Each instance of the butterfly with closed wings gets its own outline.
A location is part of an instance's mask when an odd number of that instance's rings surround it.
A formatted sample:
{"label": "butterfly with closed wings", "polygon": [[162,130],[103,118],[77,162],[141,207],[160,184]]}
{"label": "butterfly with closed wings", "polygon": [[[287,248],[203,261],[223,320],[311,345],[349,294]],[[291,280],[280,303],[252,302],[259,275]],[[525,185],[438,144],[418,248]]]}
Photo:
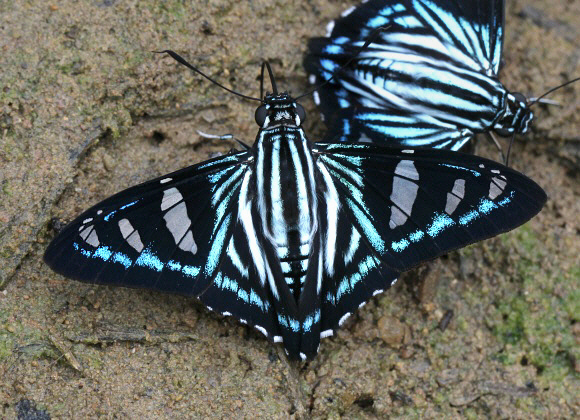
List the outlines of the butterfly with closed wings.
{"label": "butterfly with closed wings", "polygon": [[[498,79],[503,44],[505,4],[503,0],[371,0],[344,12],[342,18],[329,24],[327,37],[311,39],[304,63],[313,84],[319,84],[335,75],[332,81],[319,88],[315,98],[330,129],[326,141],[368,141],[405,146],[460,149],[476,134],[495,132],[503,136],[526,133],[534,119],[527,100],[521,93],[510,93]],[[384,28],[368,47],[361,51],[361,47],[372,32]],[[348,65],[340,68],[356,54],[357,58]]]}
{"label": "butterfly with closed wings", "polygon": [[[49,267],[64,276],[90,283],[146,288],[198,297],[208,308],[253,326],[274,342],[282,342],[290,358],[302,360],[316,356],[321,338],[330,336],[353,312],[373,296],[391,287],[400,272],[451,250],[515,228],[539,212],[547,198],[543,190],[526,176],[493,161],[449,151],[386,148],[375,145],[312,143],[302,129],[306,111],[287,93],[279,93],[273,83],[273,94],[266,94],[255,115],[259,130],[254,144],[248,149],[205,161],[123,191],[93,206],[68,225],[48,246],[44,258]],[[167,52],[183,63],[177,53]]]}

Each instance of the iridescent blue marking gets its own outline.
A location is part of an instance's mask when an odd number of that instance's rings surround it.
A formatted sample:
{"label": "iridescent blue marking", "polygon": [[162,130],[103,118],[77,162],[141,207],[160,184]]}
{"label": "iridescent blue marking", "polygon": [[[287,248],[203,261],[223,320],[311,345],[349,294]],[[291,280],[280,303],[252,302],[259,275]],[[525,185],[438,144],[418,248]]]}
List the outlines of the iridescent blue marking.
{"label": "iridescent blue marking", "polygon": [[459,224],[463,225],[467,225],[477,218],[478,218],[480,214],[477,210],[471,210],[471,211],[467,213],[459,218]]}
{"label": "iridescent blue marking", "polygon": [[226,276],[223,276],[222,289],[227,289],[235,293],[237,293],[237,292],[239,288],[238,283],[234,280]]}
{"label": "iridescent blue marking", "polygon": [[389,20],[383,16],[378,16],[373,18],[372,18],[368,21],[367,26],[369,26],[373,28],[377,28],[386,24],[389,23]]}
{"label": "iridescent blue marking", "polygon": [[392,248],[395,252],[400,252],[406,249],[410,244],[410,242],[406,239],[402,239],[402,240],[394,242],[393,241],[391,246]]}
{"label": "iridescent blue marking", "polygon": [[182,267],[182,272],[190,277],[194,278],[197,277],[200,271],[200,268],[187,265],[186,265]]}
{"label": "iridescent blue marking", "polygon": [[164,265],[156,255],[152,253],[150,249],[145,249],[140,255],[135,262],[135,264],[144,267],[150,268],[159,272],[163,269]]}
{"label": "iridescent blue marking", "polygon": [[347,198],[347,203],[350,209],[352,210],[360,224],[365,236],[375,250],[380,253],[384,255],[385,249],[385,244],[383,240],[371,221],[367,216],[351,199]]}
{"label": "iridescent blue marking", "polygon": [[314,315],[308,315],[305,319],[304,323],[303,324],[303,331],[308,332],[311,330],[312,326],[317,324],[320,320],[320,309],[317,309],[314,313]]}
{"label": "iridescent blue marking", "polygon": [[332,44],[330,44],[324,48],[323,51],[324,53],[333,54],[340,54],[344,51],[343,48],[338,45]]}
{"label": "iridescent blue marking", "polygon": [[479,207],[479,211],[485,214],[489,214],[494,208],[497,208],[497,205],[493,202],[487,199],[482,199],[480,204]]}
{"label": "iridescent blue marking", "polygon": [[299,321],[292,318],[288,317],[288,321],[290,329],[295,332],[301,331],[300,330],[300,325]]}
{"label": "iridescent blue marking", "polygon": [[417,242],[424,237],[424,232],[420,230],[415,231],[417,232],[412,233],[409,235],[409,239],[413,242]]}
{"label": "iridescent blue marking", "polygon": [[114,216],[117,211],[118,210],[115,210],[107,214],[104,218],[105,221],[109,221],[109,219],[113,216]]}
{"label": "iridescent blue marking", "polygon": [[104,261],[108,261],[112,255],[113,254],[109,247],[107,246],[99,246],[95,251],[93,255],[93,257],[101,258]]}
{"label": "iridescent blue marking", "polygon": [[351,106],[350,100],[349,102],[348,100],[341,98],[339,98],[338,101],[340,107],[343,108],[347,108]]}
{"label": "iridescent blue marking", "polygon": [[444,214],[436,214],[432,223],[427,230],[427,234],[432,237],[434,237],[441,233],[444,229],[455,224],[455,223],[448,215]]}
{"label": "iridescent blue marking", "polygon": [[74,242],[73,245],[74,248],[84,256],[89,258],[92,257],[93,253],[92,252],[85,249],[80,246],[79,245],[78,243]]}
{"label": "iridescent blue marking", "polygon": [[378,260],[372,256],[369,255],[359,263],[357,271],[349,276],[345,276],[341,281],[337,289],[337,292],[335,297],[328,293],[326,299],[333,304],[339,301],[343,295],[348,295],[350,290],[351,292],[358,283],[364,280],[372,269],[376,268],[379,264]]}
{"label": "iridescent blue marking", "polygon": [[167,262],[166,267],[172,270],[173,271],[180,271],[189,277],[194,278],[199,274],[200,269],[197,267],[192,266],[188,265],[184,265],[182,266],[179,262],[172,260],[171,260]]}
{"label": "iridescent blue marking", "polygon": [[287,321],[286,317],[279,314],[278,314],[277,318],[280,325],[287,328],[289,327],[288,321]]}
{"label": "iridescent blue marking", "polygon": [[198,169],[206,169],[216,165],[220,165],[226,163],[234,161],[238,161],[241,154],[245,153],[246,152],[242,152],[240,153],[236,153],[232,155],[228,156],[221,157],[221,158],[214,161],[209,161],[199,166]]}
{"label": "iridescent blue marking", "polygon": [[123,210],[136,204],[139,200],[136,200],[123,206],[119,208],[119,210]]}
{"label": "iridescent blue marking", "polygon": [[245,290],[241,289],[239,289],[237,294],[240,299],[247,303],[249,303],[249,295]]}
{"label": "iridescent blue marking", "polygon": [[117,262],[121,264],[127,269],[132,265],[132,261],[129,257],[124,254],[120,252],[115,252],[113,255],[112,260],[113,262]]}
{"label": "iridescent blue marking", "polygon": [[326,300],[332,304],[333,305],[337,304],[336,303],[336,300],[334,295],[330,292],[328,292],[326,296]]}
{"label": "iridescent blue marking", "polygon": [[514,197],[512,196],[516,193],[513,191],[511,191],[509,197],[506,197],[496,204],[503,207],[504,206],[511,202],[511,199]]}
{"label": "iridescent blue marking", "polygon": [[208,257],[204,271],[206,275],[210,275],[214,272],[218,265],[223,250],[227,232],[230,224],[231,215],[224,218],[219,230],[215,235],[209,252]]}
{"label": "iridescent blue marking", "polygon": [[[208,175],[207,177],[210,182],[210,183],[215,184],[222,178],[226,175],[232,170],[232,167],[226,167],[226,168],[215,172]],[[215,185],[212,188],[212,192],[215,188]]]}
{"label": "iridescent blue marking", "polygon": [[338,66],[337,65],[334,61],[326,59],[322,59],[324,60],[320,60],[320,64],[323,69],[331,75],[336,70]]}
{"label": "iridescent blue marking", "polygon": [[263,301],[262,300],[256,293],[253,289],[250,289],[249,299],[249,303],[253,304],[261,308],[263,310],[262,311],[266,312],[267,308]]}
{"label": "iridescent blue marking", "polygon": [[453,165],[447,164],[441,164],[439,165],[444,166],[456,169],[465,171],[470,172],[475,176],[477,177],[481,176],[481,173],[477,171],[467,168]]}
{"label": "iridescent blue marking", "polygon": [[420,22],[413,16],[405,16],[403,17],[399,17],[394,19],[394,22],[404,27],[410,28],[422,26]]}
{"label": "iridescent blue marking", "polygon": [[181,271],[181,265],[179,262],[172,260],[170,260],[169,262],[168,260],[167,267],[170,269],[174,271]]}

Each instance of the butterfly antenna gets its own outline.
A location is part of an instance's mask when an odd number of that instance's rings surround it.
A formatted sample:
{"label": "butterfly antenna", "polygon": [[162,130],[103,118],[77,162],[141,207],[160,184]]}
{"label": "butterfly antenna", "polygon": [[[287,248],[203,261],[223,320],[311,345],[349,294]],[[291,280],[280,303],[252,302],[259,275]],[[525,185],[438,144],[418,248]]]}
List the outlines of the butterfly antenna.
{"label": "butterfly antenna", "polygon": [[264,70],[266,67],[269,75],[269,76],[274,95],[278,95],[278,92],[274,76],[270,65],[268,61],[264,61],[263,60],[261,69],[260,88],[260,97],[263,98],[264,96],[263,84],[264,82]]}
{"label": "butterfly antenna", "polygon": [[255,98],[250,96],[244,95],[224,86],[201,71],[189,63],[182,57],[178,54],[171,50],[164,50],[162,51],[152,51],[155,53],[165,53],[171,56],[176,61],[192,70],[208,80],[214,84],[231,93],[245,99],[256,101],[263,103],[263,99]]}
{"label": "butterfly antenna", "polygon": [[529,107],[530,107],[539,102],[546,96],[554,92],[555,91],[560,89],[566,86],[576,82],[580,80],[580,77],[576,77],[578,78],[573,79],[558,86],[549,90],[537,98],[536,98],[530,103]]}
{"label": "butterfly antenna", "polygon": [[327,84],[335,78],[338,74],[358,57],[363,51],[367,49],[372,42],[374,42],[379,35],[390,27],[390,25],[386,25],[388,26],[380,27],[372,31],[365,42],[355,54],[344,64],[340,68],[333,72],[332,76],[328,79],[312,89],[301,95],[294,98],[297,100],[303,97],[310,95],[321,87]]}

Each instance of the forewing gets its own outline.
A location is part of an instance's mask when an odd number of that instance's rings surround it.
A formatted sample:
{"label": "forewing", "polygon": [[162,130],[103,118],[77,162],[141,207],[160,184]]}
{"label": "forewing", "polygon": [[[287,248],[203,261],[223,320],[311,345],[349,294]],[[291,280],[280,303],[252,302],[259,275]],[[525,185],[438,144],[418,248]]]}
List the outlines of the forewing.
{"label": "forewing", "polygon": [[85,282],[154,289],[188,295],[199,295],[208,287],[218,271],[220,263],[230,239],[237,215],[238,197],[242,180],[246,172],[250,153],[242,152],[222,157],[189,167],[128,189],[113,196],[92,207],[67,226],[49,245],[44,256],[45,262],[55,271],[68,277]]}
{"label": "forewing", "polygon": [[318,155],[318,164],[324,165],[332,178],[349,219],[378,258],[394,270],[406,270],[425,260],[434,258],[449,251],[512,229],[524,223],[540,211],[546,200],[545,192],[534,182],[520,173],[490,160],[460,153],[433,149],[394,149],[362,144],[326,144],[318,143],[314,150]]}

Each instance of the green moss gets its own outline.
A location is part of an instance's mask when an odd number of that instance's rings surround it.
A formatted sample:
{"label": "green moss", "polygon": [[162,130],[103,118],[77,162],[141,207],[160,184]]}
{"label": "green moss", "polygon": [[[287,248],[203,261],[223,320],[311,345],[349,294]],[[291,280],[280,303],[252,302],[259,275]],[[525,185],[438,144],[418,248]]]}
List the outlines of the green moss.
{"label": "green moss", "polygon": [[528,258],[521,258],[515,261],[513,277],[521,285],[504,292],[504,297],[499,301],[497,314],[492,327],[495,335],[505,346],[505,351],[498,357],[504,364],[529,363],[536,367],[539,374],[549,381],[560,381],[569,374],[574,374],[570,359],[578,353],[571,327],[579,312],[580,293],[575,286],[580,275],[580,267],[575,267],[567,272],[562,272],[560,268],[551,265],[549,255],[545,255],[545,249],[542,245],[542,240],[530,229],[524,227],[509,238],[501,240],[511,242],[511,246],[523,247]]}
{"label": "green moss", "polygon": [[12,355],[14,346],[14,342],[11,336],[7,334],[0,334],[0,361],[3,361],[7,359]]}

